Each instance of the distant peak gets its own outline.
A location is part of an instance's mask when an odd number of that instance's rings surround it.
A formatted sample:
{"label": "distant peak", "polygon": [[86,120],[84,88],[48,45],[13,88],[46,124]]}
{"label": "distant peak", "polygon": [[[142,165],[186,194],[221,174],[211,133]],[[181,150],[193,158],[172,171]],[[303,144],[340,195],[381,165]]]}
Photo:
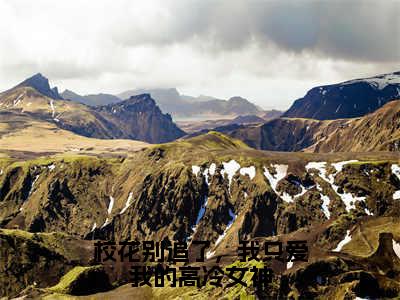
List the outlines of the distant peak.
{"label": "distant peak", "polygon": [[149,100],[154,101],[149,93],[142,93],[144,94],[135,95],[130,97],[129,100],[142,101],[147,101]]}
{"label": "distant peak", "polygon": [[235,97],[231,97],[228,101],[237,102],[248,102],[248,100],[239,96],[233,96]]}
{"label": "distant peak", "polygon": [[49,80],[40,73],[37,73],[30,78],[42,78],[47,80]]}
{"label": "distant peak", "polygon": [[36,74],[28,78],[16,86],[16,88],[21,87],[31,87],[35,89],[42,94],[48,97],[55,99],[61,99],[63,98],[59,95],[57,87],[51,88],[49,82],[48,78],[47,78],[40,73],[36,73]]}
{"label": "distant peak", "polygon": [[28,78],[21,83],[19,84],[21,85],[25,83],[25,84],[40,83],[49,85],[49,81],[48,78],[47,78],[40,73],[37,73],[32,76]]}

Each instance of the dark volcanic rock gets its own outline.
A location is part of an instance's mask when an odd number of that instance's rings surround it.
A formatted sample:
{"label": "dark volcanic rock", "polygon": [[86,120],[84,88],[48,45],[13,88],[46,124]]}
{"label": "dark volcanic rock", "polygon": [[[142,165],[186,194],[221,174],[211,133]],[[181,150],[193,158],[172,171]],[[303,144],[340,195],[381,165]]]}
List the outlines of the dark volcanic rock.
{"label": "dark volcanic rock", "polygon": [[15,88],[24,87],[31,87],[35,89],[42,94],[53,99],[61,99],[63,98],[59,95],[57,87],[51,88],[50,89],[49,80],[40,73],[38,73],[33,76],[25,80],[16,86]]}
{"label": "dark volcanic rock", "polygon": [[400,71],[395,73],[382,75],[370,78],[358,79],[336,84],[316,87],[307,92],[305,96],[295,101],[289,109],[283,116],[286,117],[311,118],[321,120],[358,117],[370,113],[374,111],[388,102],[400,98]]}
{"label": "dark volcanic rock", "polygon": [[163,114],[149,94],[141,94],[143,95],[133,96],[129,99],[115,104],[111,104],[104,106],[97,107],[96,111],[106,119],[111,121],[119,130],[121,132],[115,132],[114,138],[126,138],[146,141],[152,143],[159,143],[172,141],[186,134],[174,124],[170,115],[168,114]]}

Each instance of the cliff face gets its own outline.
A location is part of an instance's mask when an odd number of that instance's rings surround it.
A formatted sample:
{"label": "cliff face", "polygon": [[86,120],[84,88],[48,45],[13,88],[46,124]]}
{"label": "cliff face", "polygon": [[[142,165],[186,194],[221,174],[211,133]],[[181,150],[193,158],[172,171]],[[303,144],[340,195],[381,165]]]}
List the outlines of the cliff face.
{"label": "cliff face", "polygon": [[400,72],[393,72],[395,73],[381,75],[369,78],[358,79],[352,80],[337,84],[316,87],[307,92],[305,96],[295,101],[289,109],[283,116],[294,118],[309,118],[322,120],[359,117],[372,112],[379,108],[388,102],[399,98],[400,94]]}
{"label": "cliff face", "polygon": [[168,114],[163,114],[152,99],[147,95],[140,95],[119,103],[94,108],[81,104],[66,100],[56,99],[46,96],[35,89],[31,87],[19,86],[0,95],[0,113],[6,113],[10,112],[31,118],[33,123],[36,120],[49,122],[61,128],[83,136],[104,139],[132,139],[154,143],[161,143],[174,140],[184,135],[184,132],[175,125]]}
{"label": "cliff face", "polygon": [[39,92],[40,93],[50,98],[55,99],[63,99],[60,95],[57,87],[51,88],[48,79],[42,75],[43,74],[38,73],[18,84],[15,88],[25,87],[29,87],[33,88]]}
{"label": "cliff face", "polygon": [[113,135],[114,138],[126,138],[146,141],[152,143],[159,143],[172,141],[186,134],[174,124],[170,115],[168,114],[163,114],[149,94],[143,94],[141,95],[133,96],[127,100],[118,103],[97,107],[96,110],[101,116],[113,124],[118,129]]}
{"label": "cliff face", "polygon": [[221,128],[221,131],[243,141],[252,147],[263,150],[286,151],[325,152],[356,152],[379,151],[398,151],[400,146],[400,101],[391,101],[373,113],[364,116],[359,118],[331,120],[320,121],[311,119],[291,118],[278,118],[257,126],[238,126],[238,128]]}
{"label": "cliff face", "polygon": [[[73,157],[4,164],[0,178],[1,225],[11,229],[15,227],[34,232],[66,231],[78,237],[101,236],[105,237],[130,238],[138,235],[142,238],[168,238],[182,240],[196,237],[216,241],[228,227],[234,237],[239,231],[243,236],[282,234],[347,213],[363,215],[392,215],[398,213],[399,202],[394,200],[394,193],[400,188],[396,162],[391,162],[390,156],[382,161],[369,160],[335,163],[343,156],[333,154],[318,163],[308,162],[315,156],[300,154],[292,154],[291,158],[284,159],[279,155],[258,153],[217,134],[210,134],[187,141],[169,144],[140,151],[127,159],[103,159],[87,157]],[[214,148],[213,143],[225,139],[227,149]],[[324,195],[329,196],[329,202],[323,203]],[[295,155],[301,162],[292,163]]]}
{"label": "cliff face", "polygon": [[[122,159],[73,156],[60,156],[21,162],[0,160],[0,223],[3,228],[27,230],[33,232],[68,232],[74,239],[159,240],[165,239],[187,241],[192,250],[191,240],[208,240],[212,243],[207,256],[211,260],[220,255],[228,257],[226,263],[234,260],[230,251],[238,246],[239,239],[307,239],[313,247],[310,263],[298,267],[313,270],[311,274],[317,274],[314,260],[323,260],[325,276],[332,277],[349,272],[357,258],[350,258],[335,271],[336,262],[331,262],[326,253],[333,250],[345,237],[347,231],[370,220],[389,219],[392,225],[387,225],[385,230],[389,230],[400,216],[400,203],[398,199],[400,168],[395,154],[357,155],[341,154],[324,155],[301,153],[286,154],[254,151],[239,141],[217,133],[211,133],[188,140],[157,146],[131,154],[129,158]],[[304,276],[296,267],[294,275],[288,275],[275,292],[280,293],[295,288],[304,296],[311,291]],[[107,269],[108,274],[117,282],[123,282],[122,275],[118,270]],[[360,256],[370,248],[354,247],[348,250]],[[22,290],[22,284],[11,291],[2,292],[7,295],[16,294]],[[5,286],[11,286],[10,276],[3,279]],[[380,227],[376,225],[366,225],[363,230]],[[279,266],[280,273],[285,272],[286,267]],[[393,240],[399,240],[400,236],[396,232]],[[27,282],[31,284],[33,279],[27,275]]]}

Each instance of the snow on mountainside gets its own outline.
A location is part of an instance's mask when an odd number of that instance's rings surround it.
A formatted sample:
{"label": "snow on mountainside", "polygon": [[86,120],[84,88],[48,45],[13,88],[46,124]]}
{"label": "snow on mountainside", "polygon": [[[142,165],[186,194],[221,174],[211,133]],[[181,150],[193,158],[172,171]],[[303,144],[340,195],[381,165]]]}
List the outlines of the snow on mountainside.
{"label": "snow on mountainside", "polygon": [[[381,90],[385,88],[386,86],[391,85],[400,85],[400,72],[396,72],[394,73],[386,74],[368,78],[351,80],[345,82],[341,84],[343,85],[350,84],[360,82],[366,82],[372,86],[373,88]],[[400,86],[398,90],[398,91],[400,95]]]}
{"label": "snow on mountainside", "polygon": [[326,120],[358,117],[373,112],[390,101],[400,99],[400,72],[393,73],[378,75],[373,77],[351,80],[336,84],[315,87],[308,91],[304,97],[296,100],[286,113],[282,116],[294,118],[309,118],[321,120]]}

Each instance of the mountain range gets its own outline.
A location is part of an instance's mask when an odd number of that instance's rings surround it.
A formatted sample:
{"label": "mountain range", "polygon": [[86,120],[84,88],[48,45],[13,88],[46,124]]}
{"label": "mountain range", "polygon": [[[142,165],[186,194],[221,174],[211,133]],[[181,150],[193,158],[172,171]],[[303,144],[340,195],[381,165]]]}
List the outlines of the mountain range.
{"label": "mountain range", "polygon": [[[400,295],[400,109],[400,102],[394,96],[378,104],[373,110],[354,116],[362,95],[349,93],[345,99],[348,116],[331,119],[341,111],[330,109],[344,99],[327,92],[329,106],[317,101],[310,106],[301,101],[297,102],[325,117],[321,119],[290,116],[270,115],[272,119],[266,120],[258,114],[240,117],[213,130],[206,129],[188,136],[173,122],[171,116],[162,112],[151,95],[146,93],[132,96],[118,102],[94,106],[63,99],[42,75],[38,74],[0,95],[0,297],[30,299],[155,299],[236,299],[247,298],[270,299],[397,299]],[[93,259],[96,242],[127,241],[176,241],[187,243],[189,262],[183,266],[178,263],[171,266],[188,270],[199,268],[202,276],[213,267],[273,270],[273,275],[267,289],[258,289],[248,272],[243,278],[246,286],[231,285],[223,278],[221,286],[208,284],[204,286],[164,287],[144,286],[132,287],[130,277],[133,264],[129,260],[97,262]],[[246,261],[240,261],[237,250],[242,240],[255,245],[299,242],[295,257],[286,246],[281,253],[268,258],[264,248]],[[376,85],[378,98],[394,88],[398,74],[376,77],[390,81],[386,86]],[[205,263],[200,263],[195,259],[201,250],[196,241],[209,241],[210,245],[205,251]],[[363,83],[359,92],[367,91],[371,89]],[[197,103],[210,101],[185,99]]]}
{"label": "mountain range", "polygon": [[[400,101],[391,101],[376,111],[363,117],[332,120],[320,120],[301,118],[287,118],[283,117],[274,119],[261,124],[248,124],[240,125],[236,124],[218,127],[213,129],[243,141],[251,147],[262,150],[283,151],[326,152],[355,152],[378,151],[400,151],[400,111]],[[195,134],[195,135],[207,132],[207,130]]]}
{"label": "mountain range", "polygon": [[0,112],[5,113],[10,111],[27,116],[34,120],[39,120],[53,123],[59,128],[84,136],[105,139],[132,139],[154,143],[167,142],[182,137],[185,133],[174,124],[170,115],[162,113],[152,98],[147,94],[137,95],[115,104],[92,107],[76,102],[58,99],[54,89],[50,89],[48,79],[39,74],[37,74],[0,95]]}
{"label": "mountain range", "polygon": [[[61,155],[21,160],[13,158],[0,160],[0,240],[4,256],[0,263],[0,292],[2,296],[36,298],[63,296],[70,300],[75,296],[91,294],[92,299],[107,299],[129,295],[133,297],[173,299],[188,296],[216,298],[223,293],[233,300],[247,294],[264,298],[268,296],[278,299],[293,292],[301,298],[352,299],[359,297],[391,298],[400,294],[400,221],[398,193],[400,189],[398,157],[397,153],[333,153],[327,154],[264,152],[252,149],[241,142],[218,133],[213,132],[192,139],[147,147],[133,152],[123,159],[98,155]],[[94,241],[157,240],[166,239],[188,243],[189,251],[194,254],[200,251],[191,240],[207,240],[212,244],[206,251],[205,266],[273,268],[274,274],[269,291],[257,291],[246,276],[247,287],[236,286],[223,288],[216,286],[178,288],[132,287],[129,283],[130,264],[127,259],[122,263],[105,262],[101,265],[93,265]],[[282,241],[304,241],[308,246],[308,260],[291,262],[286,258],[265,260],[262,253],[259,261],[240,262],[235,251],[241,239],[260,243]]]}
{"label": "mountain range", "polygon": [[[61,93],[62,98],[85,104],[91,106],[95,106],[106,105],[116,103],[122,101],[122,98],[120,98],[116,96],[109,94],[95,94],[82,96],[75,93],[74,92],[67,89]],[[123,98],[124,99],[131,98],[129,97],[125,97],[127,98]]]}
{"label": "mountain range", "polygon": [[206,119],[214,119],[233,118],[240,115],[259,114],[263,112],[263,110],[242,97],[233,97],[228,100],[223,100],[212,97],[205,96],[193,97],[181,95],[174,87],[170,89],[139,89],[127,91],[114,96],[109,94],[102,94],[82,96],[68,90],[64,91],[61,95],[64,99],[69,99],[78,102],[93,106],[115,103],[135,95],[142,94],[150,94],[162,111],[170,114],[176,119],[184,119],[193,118],[205,120]]}
{"label": "mountain range", "polygon": [[277,110],[273,110],[269,111],[265,111],[263,114],[255,115],[240,115],[232,119],[209,120],[197,121],[199,120],[176,121],[177,125],[188,134],[197,134],[200,132],[215,129],[217,132],[219,127],[223,127],[231,125],[259,124],[264,123],[269,120],[280,117],[282,114],[282,112]]}

